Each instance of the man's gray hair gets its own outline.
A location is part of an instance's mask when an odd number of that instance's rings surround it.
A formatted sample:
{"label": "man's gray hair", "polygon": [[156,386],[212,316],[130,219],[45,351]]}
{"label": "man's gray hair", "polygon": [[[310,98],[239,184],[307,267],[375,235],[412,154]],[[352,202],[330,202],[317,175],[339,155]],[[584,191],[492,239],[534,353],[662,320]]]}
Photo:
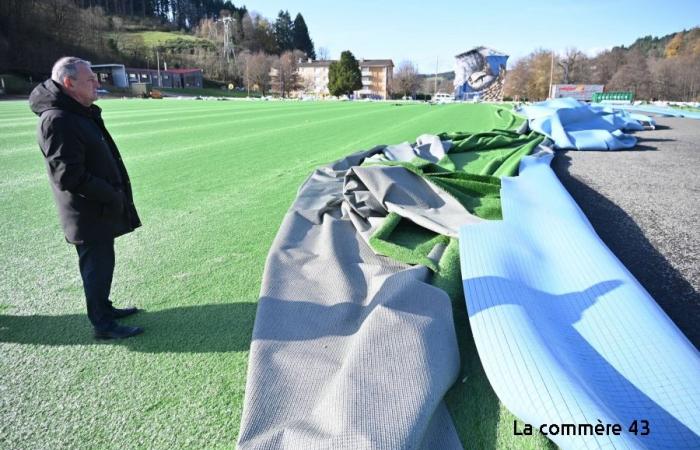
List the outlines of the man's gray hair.
{"label": "man's gray hair", "polygon": [[91,66],[91,62],[75,57],[68,56],[61,58],[53,65],[51,79],[62,85],[65,77],[73,79],[77,78],[78,69],[78,65],[83,64],[89,67]]}

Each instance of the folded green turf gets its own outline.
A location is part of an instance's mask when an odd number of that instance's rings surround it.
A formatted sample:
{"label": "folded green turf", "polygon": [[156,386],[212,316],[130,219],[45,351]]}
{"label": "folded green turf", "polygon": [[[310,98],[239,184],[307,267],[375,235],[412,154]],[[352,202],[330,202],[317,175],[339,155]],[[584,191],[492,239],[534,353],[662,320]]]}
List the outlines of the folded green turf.
{"label": "folded green turf", "polygon": [[[365,165],[384,165],[404,167],[457,200],[469,213],[482,219],[501,220],[500,177],[516,175],[520,160],[542,142],[544,136],[534,133],[521,135],[509,130],[493,130],[480,133],[444,133],[439,136],[442,141],[450,141],[452,145],[449,152],[438,161],[433,162],[417,156],[410,161],[368,161]],[[444,289],[454,299],[460,296],[459,255],[456,238],[429,230],[396,212],[390,212],[369,238],[369,244],[375,252],[404,263],[425,265],[433,271],[433,283]],[[437,260],[431,259],[430,255],[439,245],[446,246]]]}

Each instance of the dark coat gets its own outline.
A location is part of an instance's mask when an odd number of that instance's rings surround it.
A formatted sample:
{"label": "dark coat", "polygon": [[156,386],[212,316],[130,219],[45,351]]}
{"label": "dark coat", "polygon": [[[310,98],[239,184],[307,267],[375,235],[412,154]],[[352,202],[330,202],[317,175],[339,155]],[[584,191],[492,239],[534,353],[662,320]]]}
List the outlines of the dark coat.
{"label": "dark coat", "polygon": [[98,106],[85,107],[64,92],[59,84],[49,79],[35,88],[28,99],[32,111],[40,117],[37,130],[38,142],[44,156],[54,196],[67,242],[76,244],[108,241],[116,237],[132,231],[141,225],[133,200],[131,185],[127,172],[115,143],[106,129],[101,116],[101,110]]}

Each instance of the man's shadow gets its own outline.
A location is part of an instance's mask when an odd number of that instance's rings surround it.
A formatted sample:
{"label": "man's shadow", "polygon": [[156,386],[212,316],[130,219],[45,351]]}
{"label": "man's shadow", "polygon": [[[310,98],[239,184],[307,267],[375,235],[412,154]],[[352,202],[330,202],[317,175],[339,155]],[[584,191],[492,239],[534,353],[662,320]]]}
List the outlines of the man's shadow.
{"label": "man's shadow", "polygon": [[[613,317],[616,304],[624,299],[625,292],[614,292],[624,284],[618,280],[609,280],[590,286],[584,290],[557,295],[536,289],[521,281],[493,276],[486,276],[465,281],[466,297],[471,298],[468,308],[470,318],[486,313],[488,326],[493,326],[489,309],[502,308],[495,323],[506,324],[502,329],[482,330],[484,334],[493,333],[505,338],[512,360],[522,362],[511,367],[529,372],[520,374],[526,387],[534,382],[534,389],[522,389],[515,379],[500,374],[500,388],[511,393],[511,401],[516,401],[515,412],[521,415],[526,411],[538,411],[541,419],[551,419],[553,413],[550,404],[558,414],[567,411],[580,411],[590,421],[605,418],[621,425],[625,436],[641,443],[647,448],[690,448],[700,443],[700,437],[666,408],[671,407],[687,421],[691,419],[688,407],[693,400],[681,401],[683,394],[667,384],[665,379],[635,371],[634,383],[616,369],[625,366],[632,351],[640,350],[635,347],[625,349],[625,342],[620,343],[610,336],[605,324],[596,322],[594,331],[590,321],[582,326],[580,322],[592,307],[602,308],[606,316]],[[636,436],[627,430],[634,420],[647,420],[653,432],[644,436]],[[625,354],[611,352],[607,358],[595,346],[616,347]],[[664,399],[665,406],[659,404],[648,395]],[[529,360],[541,364],[534,372]],[[643,360],[649,356],[637,352],[636,358]],[[607,438],[601,437],[596,442],[607,445]],[[536,340],[528,340],[526,336],[537,336]],[[646,367],[653,371],[653,365],[650,361]],[[587,416],[596,413],[595,419]],[[587,332],[578,332],[583,327]]]}
{"label": "man's shadow", "polygon": [[700,349],[700,295],[693,287],[648,240],[643,231],[628,214],[613,202],[570,174],[571,158],[566,151],[557,151],[551,165],[558,178],[585,214],[599,236],[615,255],[644,287],[696,348]]}
{"label": "man's shadow", "polygon": [[143,311],[119,322],[146,328],[143,335],[123,340],[97,341],[92,337],[92,329],[85,314],[74,314],[53,316],[43,315],[15,316],[6,313],[0,314],[0,342],[36,345],[116,345],[125,346],[134,351],[151,353],[170,352],[197,353],[211,353],[249,350],[256,307],[255,303],[241,302],[234,303],[179,307],[158,311]]}

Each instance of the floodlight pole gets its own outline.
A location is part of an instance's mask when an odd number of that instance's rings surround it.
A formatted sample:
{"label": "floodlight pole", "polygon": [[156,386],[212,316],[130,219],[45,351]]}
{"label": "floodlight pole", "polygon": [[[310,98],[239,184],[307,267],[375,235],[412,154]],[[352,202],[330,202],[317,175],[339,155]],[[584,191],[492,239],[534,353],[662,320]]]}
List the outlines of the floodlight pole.
{"label": "floodlight pole", "polygon": [[436,55],[436,67],[435,71],[434,88],[434,96],[436,95],[437,91],[437,82],[438,64],[438,58]]}
{"label": "floodlight pole", "polygon": [[246,64],[246,81],[247,93],[247,97],[250,97],[250,85],[249,70],[248,65],[249,63],[248,58],[245,58]]}
{"label": "floodlight pole", "polygon": [[157,61],[157,69],[158,83],[158,87],[160,88],[164,87],[162,85],[162,82],[160,70],[159,53],[158,49],[156,49]]}
{"label": "floodlight pole", "polygon": [[553,51],[552,49],[551,54],[550,76],[549,87],[548,98],[552,98],[552,89],[553,77],[554,57],[554,49]]}

